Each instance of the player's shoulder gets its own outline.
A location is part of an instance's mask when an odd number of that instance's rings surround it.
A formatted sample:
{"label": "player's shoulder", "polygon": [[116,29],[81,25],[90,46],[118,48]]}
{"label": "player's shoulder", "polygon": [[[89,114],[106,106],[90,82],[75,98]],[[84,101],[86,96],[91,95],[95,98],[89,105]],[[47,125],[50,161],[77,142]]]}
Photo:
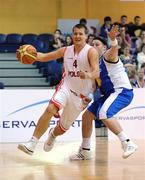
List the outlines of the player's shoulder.
{"label": "player's shoulder", "polygon": [[98,52],[94,47],[90,46],[88,53],[92,56],[93,55],[98,55]]}

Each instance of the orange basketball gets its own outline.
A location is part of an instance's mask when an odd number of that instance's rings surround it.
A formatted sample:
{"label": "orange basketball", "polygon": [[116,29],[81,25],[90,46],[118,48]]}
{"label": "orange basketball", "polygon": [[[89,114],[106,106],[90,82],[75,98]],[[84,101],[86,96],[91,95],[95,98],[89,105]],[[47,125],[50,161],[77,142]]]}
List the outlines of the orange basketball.
{"label": "orange basketball", "polygon": [[36,48],[31,45],[24,45],[20,46],[21,47],[17,50],[16,55],[16,56],[21,63],[26,64],[33,64],[36,60],[37,56],[37,52]]}

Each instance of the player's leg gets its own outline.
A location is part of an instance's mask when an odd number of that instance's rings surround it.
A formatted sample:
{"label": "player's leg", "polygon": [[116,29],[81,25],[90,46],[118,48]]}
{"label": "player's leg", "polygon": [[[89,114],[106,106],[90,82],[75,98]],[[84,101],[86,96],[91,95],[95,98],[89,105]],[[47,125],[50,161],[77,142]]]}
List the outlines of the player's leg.
{"label": "player's leg", "polygon": [[102,97],[100,98],[96,101],[93,102],[84,113],[82,117],[82,143],[80,147],[78,152],[73,155],[70,156],[70,160],[86,160],[91,159],[91,152],[90,148],[91,149],[90,145],[91,141],[91,137],[93,124],[92,125],[94,118],[95,120],[95,116],[97,116],[99,108],[103,102],[105,100]]}
{"label": "player's leg", "polygon": [[63,111],[61,117],[59,121],[59,124],[53,129],[51,129],[50,133],[49,131],[48,137],[44,144],[44,150],[48,152],[49,151],[53,148],[56,137],[63,134],[67,131],[78,116],[81,112],[81,110],[76,108],[75,104],[69,99],[68,100],[67,104],[63,109]]}
{"label": "player's leg", "polygon": [[117,119],[113,117],[121,110],[130,104],[130,103],[132,99],[133,95],[131,90],[119,90],[122,92],[115,92],[110,95],[106,100],[102,106],[99,112],[99,116],[101,120],[102,119],[103,122],[109,130],[111,130],[114,134],[118,136],[118,137],[121,142],[124,153],[123,151],[123,158],[127,158],[128,157],[132,154],[134,153],[137,148],[137,145],[131,141],[127,134],[126,134],[117,120]]}
{"label": "player's leg", "polygon": [[88,110],[86,110],[83,115],[82,118],[82,143],[77,153],[74,154],[70,156],[70,160],[74,161],[75,160],[87,160],[91,159],[91,151],[90,149],[91,137],[93,124],[92,124],[95,117],[93,113]]}
{"label": "player's leg", "polygon": [[45,133],[49,126],[50,121],[52,117],[53,116],[58,114],[58,110],[64,105],[65,105],[66,101],[66,94],[65,94],[63,89],[60,89],[60,91],[55,92],[53,98],[52,98],[50,103],[42,115],[39,119],[36,127],[33,134],[32,138],[28,142],[20,144],[18,146],[19,149],[28,154],[32,155],[39,140],[41,136]]}
{"label": "player's leg", "polygon": [[120,124],[117,120],[118,119],[112,118],[104,120],[103,121],[103,122],[109,130],[113,132],[119,139],[122,145],[122,148],[124,152],[123,153],[122,157],[125,158],[129,157],[132,154],[137,150],[138,146],[132,141],[131,140],[127,134],[125,133]]}
{"label": "player's leg", "polygon": [[32,155],[34,152],[36,146],[41,136],[45,133],[49,126],[49,123],[52,117],[58,110],[58,109],[54,104],[50,104],[46,109],[45,111],[39,119],[35,129],[32,137],[28,142],[19,144],[18,146],[18,150],[19,149],[28,154]]}
{"label": "player's leg", "polygon": [[115,118],[110,118],[112,119],[108,119],[102,120],[106,127],[115,134],[117,135],[118,134],[122,131],[123,131],[123,130],[120,124]]}

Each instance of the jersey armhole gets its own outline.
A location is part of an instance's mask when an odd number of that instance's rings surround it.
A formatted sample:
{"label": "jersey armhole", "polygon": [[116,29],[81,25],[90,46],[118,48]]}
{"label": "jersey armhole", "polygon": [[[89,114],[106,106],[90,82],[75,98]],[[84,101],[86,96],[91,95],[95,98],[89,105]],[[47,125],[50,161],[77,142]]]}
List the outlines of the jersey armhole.
{"label": "jersey armhole", "polygon": [[88,61],[91,66],[90,60],[90,57],[91,53],[94,48],[92,46],[88,51]]}

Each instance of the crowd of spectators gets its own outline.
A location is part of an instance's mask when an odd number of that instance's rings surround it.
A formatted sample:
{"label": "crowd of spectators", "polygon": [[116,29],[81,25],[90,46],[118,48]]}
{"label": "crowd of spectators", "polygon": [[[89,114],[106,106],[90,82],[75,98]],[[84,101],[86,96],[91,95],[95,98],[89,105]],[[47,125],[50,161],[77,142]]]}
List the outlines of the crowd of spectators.
{"label": "crowd of spectators", "polygon": [[[88,38],[87,43],[91,45],[93,40],[96,36],[100,36],[105,39],[106,39],[108,43],[108,47],[110,46],[110,42],[107,36],[107,31],[111,31],[110,30],[113,24],[118,25],[119,29],[119,33],[117,37],[118,43],[118,48],[119,56],[124,65],[125,69],[127,73],[131,83],[134,88],[141,88],[145,87],[145,23],[141,23],[141,18],[140,16],[136,16],[133,18],[133,22],[128,22],[127,16],[123,14],[120,18],[120,22],[112,22],[112,18],[109,16],[104,17],[104,21],[102,25],[98,30],[97,28],[88,26],[87,21],[85,18],[81,18],[79,22],[77,23],[81,23],[87,26],[88,30]],[[73,44],[72,39],[70,34],[68,34],[64,36],[60,29],[56,29],[54,33],[54,41],[52,45],[53,50],[54,50],[63,46],[67,46]]]}

